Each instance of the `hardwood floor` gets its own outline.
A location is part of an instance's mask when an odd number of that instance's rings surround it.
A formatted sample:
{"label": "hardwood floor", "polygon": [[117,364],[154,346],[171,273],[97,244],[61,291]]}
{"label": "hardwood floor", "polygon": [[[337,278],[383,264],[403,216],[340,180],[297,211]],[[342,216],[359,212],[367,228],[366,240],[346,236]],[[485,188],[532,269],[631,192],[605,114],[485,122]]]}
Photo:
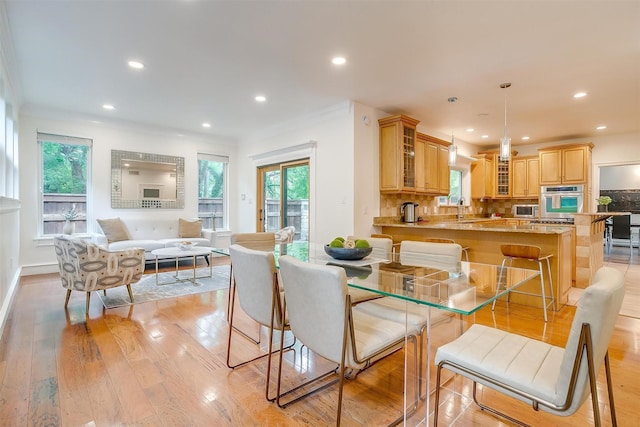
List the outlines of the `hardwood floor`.
{"label": "hardwood floor", "polygon": [[[226,290],[104,310],[98,297],[92,299],[89,315],[85,316],[84,293],[72,293],[67,311],[63,308],[65,293],[57,274],[22,277],[0,344],[0,426],[77,426],[81,425],[190,426],[234,425],[241,426],[314,426],[335,424],[337,388],[325,390],[314,397],[282,409],[264,399],[265,360],[234,370],[227,369],[225,362],[228,328],[225,311],[227,296]],[[400,350],[346,383],[342,421],[344,425],[385,425],[399,415],[402,405],[402,380],[404,352]],[[640,426],[636,405],[640,393],[640,320],[619,315],[610,347],[610,354],[619,426]],[[513,305],[508,309],[500,303],[492,313],[489,306],[475,316],[475,321],[563,346],[575,309],[568,305],[551,314],[548,324],[543,323],[541,310]],[[483,392],[483,399],[536,426],[579,426],[592,424],[592,411],[588,400],[574,416],[565,418],[532,411],[528,406],[487,390]],[[461,413],[453,425],[502,426],[507,424],[471,405],[465,409],[465,398],[446,401],[440,422],[444,426]],[[329,365],[317,360],[307,351],[287,352],[286,379],[320,372]],[[433,329],[433,347],[447,340],[459,323],[447,322]],[[598,388],[604,425],[611,425],[607,405],[606,385],[603,370],[599,374]],[[234,334],[234,358],[254,355],[256,347]],[[456,379],[452,384],[461,392],[470,395],[470,383]],[[242,326],[246,331],[257,330],[249,321]]]}

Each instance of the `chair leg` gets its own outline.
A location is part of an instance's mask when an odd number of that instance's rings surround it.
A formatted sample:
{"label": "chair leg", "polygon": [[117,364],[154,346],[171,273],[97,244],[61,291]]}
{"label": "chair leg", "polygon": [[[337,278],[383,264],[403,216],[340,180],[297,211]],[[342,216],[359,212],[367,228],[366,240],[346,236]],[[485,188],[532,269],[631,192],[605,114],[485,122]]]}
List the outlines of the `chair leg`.
{"label": "chair leg", "polygon": [[[501,265],[497,283],[496,288],[496,295],[500,292],[502,279],[503,275],[504,266],[507,258],[503,258]],[[496,300],[495,298],[492,304],[492,311],[494,311],[497,298]]]}
{"label": "chair leg", "polygon": [[90,297],[91,293],[90,292],[86,292],[86,313],[88,313],[89,309],[90,301]]}
{"label": "chair leg", "polygon": [[68,302],[70,298],[71,293],[71,289],[67,289],[67,291],[65,301],[64,307],[66,308],[68,306]]}
{"label": "chair leg", "polygon": [[[126,285],[130,300],[133,305],[134,301],[134,300],[132,292],[131,286],[132,285],[128,284]],[[106,296],[106,292],[105,290],[105,294]]]}
{"label": "chair leg", "polygon": [[617,419],[615,411],[614,399],[613,394],[613,388],[611,376],[611,372],[609,360],[608,351],[605,354],[605,360],[604,358],[605,365],[605,369],[607,382],[607,386],[609,398],[610,413],[613,427],[617,427]]}
{"label": "chair leg", "polygon": [[543,274],[542,266],[542,262],[538,261],[540,277],[541,290],[541,294],[543,310],[544,318],[544,322],[548,322],[547,313],[547,309],[546,311],[547,306],[545,292],[545,284]]}

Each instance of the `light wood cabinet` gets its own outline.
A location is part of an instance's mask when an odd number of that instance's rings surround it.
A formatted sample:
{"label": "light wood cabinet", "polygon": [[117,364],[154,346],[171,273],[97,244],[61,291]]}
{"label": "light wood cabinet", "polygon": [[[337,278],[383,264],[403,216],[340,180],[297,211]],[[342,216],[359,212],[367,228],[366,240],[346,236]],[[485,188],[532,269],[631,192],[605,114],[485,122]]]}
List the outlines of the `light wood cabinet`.
{"label": "light wood cabinet", "polygon": [[450,195],[450,183],[451,175],[450,177],[449,156],[449,145],[440,145],[439,150],[439,155],[438,159],[439,165],[439,194],[444,195]]}
{"label": "light wood cabinet", "polygon": [[575,184],[589,184],[591,177],[591,156],[593,144],[584,144],[565,146],[558,146],[539,150],[540,185]]}
{"label": "light wood cabinet", "polygon": [[[511,198],[512,166],[512,158],[518,153],[513,151],[510,160],[500,160],[499,152],[488,151],[484,152],[477,152],[482,161],[474,162],[471,167],[472,191],[472,198],[489,198],[494,199],[507,198]],[[476,170],[474,175],[474,169]]]}
{"label": "light wood cabinet", "polygon": [[492,198],[493,196],[494,169],[493,160],[493,155],[486,156],[479,156],[478,160],[472,162],[470,167],[471,179],[471,195],[472,199],[479,199]]}
{"label": "light wood cabinet", "polygon": [[379,120],[380,132],[380,192],[415,192],[416,188],[416,127],[419,121],[404,115],[398,115]]}
{"label": "light wood cabinet", "polygon": [[448,163],[448,149],[449,143],[434,137],[418,132],[416,142],[416,192],[419,193],[439,195],[448,195],[450,190],[450,169]]}
{"label": "light wood cabinet", "polygon": [[531,156],[527,157],[512,158],[512,198],[538,198],[540,185],[539,178],[539,156]]}

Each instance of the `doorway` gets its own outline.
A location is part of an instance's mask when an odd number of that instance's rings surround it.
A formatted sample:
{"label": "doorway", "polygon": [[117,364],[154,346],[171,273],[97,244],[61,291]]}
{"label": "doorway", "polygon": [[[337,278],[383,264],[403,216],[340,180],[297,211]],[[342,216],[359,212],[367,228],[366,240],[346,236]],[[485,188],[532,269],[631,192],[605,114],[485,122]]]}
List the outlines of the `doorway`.
{"label": "doorway", "polygon": [[275,232],[284,227],[291,226],[295,227],[294,241],[308,241],[309,229],[309,158],[258,167],[258,176],[257,224],[256,228],[258,231]]}

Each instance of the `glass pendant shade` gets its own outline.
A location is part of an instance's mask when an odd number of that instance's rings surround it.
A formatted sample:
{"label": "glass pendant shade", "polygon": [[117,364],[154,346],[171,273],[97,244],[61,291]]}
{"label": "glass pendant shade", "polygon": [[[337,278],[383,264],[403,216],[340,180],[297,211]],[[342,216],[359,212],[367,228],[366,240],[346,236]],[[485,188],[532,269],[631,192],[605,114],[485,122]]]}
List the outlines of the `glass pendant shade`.
{"label": "glass pendant shade", "polygon": [[452,142],[450,146],[449,147],[448,165],[453,167],[456,163],[457,155],[457,147],[455,146],[453,136],[452,138]]}
{"label": "glass pendant shade", "polygon": [[[504,110],[504,134],[500,141],[500,160],[505,161],[509,160],[511,152],[511,138],[508,137],[507,130],[507,97],[505,91]],[[504,83],[500,85],[500,88],[505,89],[509,88],[511,85],[511,83]]]}
{"label": "glass pendant shade", "polygon": [[508,137],[505,130],[505,135],[501,138],[500,143],[500,160],[504,161],[509,160],[510,156],[511,148],[511,138]]}

